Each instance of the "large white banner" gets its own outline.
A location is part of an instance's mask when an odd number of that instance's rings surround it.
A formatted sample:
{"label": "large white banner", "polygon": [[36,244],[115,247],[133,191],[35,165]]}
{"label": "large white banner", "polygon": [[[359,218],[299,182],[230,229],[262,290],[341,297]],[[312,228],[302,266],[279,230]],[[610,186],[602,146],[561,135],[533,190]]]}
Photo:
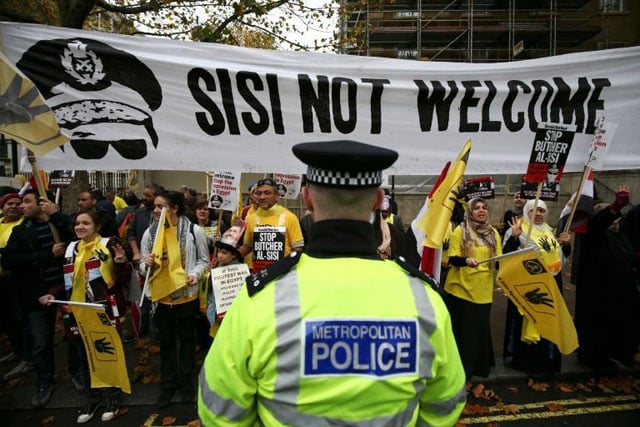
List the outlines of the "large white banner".
{"label": "large white banner", "polygon": [[541,122],[576,125],[577,132],[565,171],[583,170],[596,121],[602,115],[619,126],[602,169],[630,169],[640,167],[640,93],[640,51],[638,47],[573,54],[534,60],[493,64],[467,64],[400,60],[315,53],[284,52],[90,32],[28,24],[2,23],[0,27],[2,46],[8,57],[35,82],[72,142],[38,160],[43,169],[99,169],[236,170],[244,172],[302,173],[305,167],[290,153],[291,146],[299,142],[341,139],[351,139],[396,149],[401,155],[389,174],[439,174],[445,162],[454,159],[467,138],[473,138],[473,148],[467,168],[467,174],[524,173],[537,126]]}

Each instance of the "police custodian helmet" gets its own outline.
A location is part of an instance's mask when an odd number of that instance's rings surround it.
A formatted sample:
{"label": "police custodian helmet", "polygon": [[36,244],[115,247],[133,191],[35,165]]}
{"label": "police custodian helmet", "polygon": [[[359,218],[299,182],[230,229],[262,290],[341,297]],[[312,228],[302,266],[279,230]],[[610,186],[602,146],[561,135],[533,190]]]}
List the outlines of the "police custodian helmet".
{"label": "police custodian helmet", "polygon": [[398,157],[398,153],[392,150],[350,140],[337,140],[333,141],[300,143],[291,148],[296,157],[308,166],[306,177],[307,182],[319,185],[343,188],[363,188],[378,187],[382,182],[382,171],[392,165]]}

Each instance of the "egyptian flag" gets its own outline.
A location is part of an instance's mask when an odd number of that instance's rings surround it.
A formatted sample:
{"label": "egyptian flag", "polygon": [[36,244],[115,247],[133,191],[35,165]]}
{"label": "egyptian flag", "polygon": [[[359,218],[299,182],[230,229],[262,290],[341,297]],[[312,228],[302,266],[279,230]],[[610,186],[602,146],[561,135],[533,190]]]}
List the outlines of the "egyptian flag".
{"label": "egyptian flag", "polygon": [[[571,223],[570,230],[579,233],[586,233],[588,220],[594,215],[594,177],[593,170],[590,170],[587,179],[584,181],[574,216]],[[557,230],[564,230],[575,202],[576,197],[576,193],[574,193],[569,200],[561,212]]]}
{"label": "egyptian flag", "polygon": [[440,262],[442,255],[441,249],[435,249],[423,245],[425,237],[425,232],[419,226],[421,219],[425,216],[429,206],[429,201],[433,194],[446,176],[452,162],[447,162],[427,197],[423,206],[413,221],[402,242],[401,254],[408,262],[417,267],[423,272],[433,277],[439,277]]}

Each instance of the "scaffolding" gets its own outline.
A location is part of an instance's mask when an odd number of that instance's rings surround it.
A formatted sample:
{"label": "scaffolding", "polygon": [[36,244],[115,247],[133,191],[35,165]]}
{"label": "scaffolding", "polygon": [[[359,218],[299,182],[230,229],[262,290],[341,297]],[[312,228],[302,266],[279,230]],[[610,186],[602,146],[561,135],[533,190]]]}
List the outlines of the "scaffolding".
{"label": "scaffolding", "polygon": [[346,54],[428,60],[463,62],[499,62],[543,57],[579,51],[582,44],[602,31],[602,10],[598,8],[598,2],[586,0],[470,0],[466,1],[456,0],[437,1],[425,0],[342,0],[344,13],[341,27],[344,43],[341,50]]}

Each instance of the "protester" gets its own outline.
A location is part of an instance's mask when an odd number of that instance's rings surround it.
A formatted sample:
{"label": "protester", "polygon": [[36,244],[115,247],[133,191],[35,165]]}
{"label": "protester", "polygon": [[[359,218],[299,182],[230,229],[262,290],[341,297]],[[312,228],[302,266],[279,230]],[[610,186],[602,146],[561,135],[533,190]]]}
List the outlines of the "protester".
{"label": "protester", "polygon": [[258,185],[254,184],[250,184],[248,188],[248,202],[246,206],[244,206],[241,212],[241,219],[246,222],[248,217],[256,212],[259,206],[258,205],[257,200],[255,196],[255,191]]}
{"label": "protester", "polygon": [[[11,345],[11,352],[3,356],[0,361],[5,362],[20,361],[17,365],[3,376],[3,380],[9,380],[23,375],[33,369],[31,358],[30,338],[24,317],[20,309],[18,296],[19,278],[10,271],[0,268],[0,288],[10,304],[5,304],[6,308],[0,311],[0,325],[7,336]],[[22,223],[24,218],[20,210],[20,206],[22,202],[22,196],[14,190],[5,194],[0,200],[0,208],[4,214],[0,221],[0,255],[1,257],[14,227]]]}
{"label": "protester", "polygon": [[[232,265],[239,264],[242,257],[238,249],[245,227],[245,223],[239,219],[235,224],[230,227],[219,240],[215,242],[216,250],[216,268],[220,268]],[[216,334],[221,322],[217,318],[216,304],[215,297],[212,286],[207,294],[207,309],[206,313],[210,326],[210,336],[215,338]]]}
{"label": "protester", "polygon": [[[381,259],[377,254],[370,217],[382,201],[381,172],[396,160],[397,152],[351,141],[333,141],[295,145],[293,149],[297,157],[308,164],[308,186],[302,189],[303,200],[314,216],[310,242],[304,254],[295,254],[247,279],[226,316],[201,371],[198,410],[202,425],[220,425],[235,420],[247,425],[454,425],[462,410],[466,394],[462,368],[456,348],[447,311],[442,299],[419,272],[410,273],[401,266]],[[354,347],[362,350],[357,361],[346,360],[344,355]],[[382,332],[392,329],[406,333],[402,339]],[[383,348],[388,357],[379,358]]]}
{"label": "protester", "polygon": [[[373,220],[374,237],[378,253],[382,259],[392,259],[396,257],[398,253],[398,246],[402,238],[402,232],[395,226],[386,221],[380,209],[375,211],[374,222]],[[386,197],[382,202],[382,206],[385,206]]]}
{"label": "protester", "polygon": [[[562,267],[571,253],[571,234],[562,232],[556,237],[553,229],[546,222],[548,212],[546,203],[541,200],[528,200],[523,206],[523,217],[519,219],[512,217],[504,237],[504,245],[503,252],[507,253],[532,246],[536,246],[547,269],[554,277],[560,293],[562,295]],[[559,372],[561,368],[562,356],[557,346],[550,341],[541,337],[533,324],[523,318],[513,303],[509,300],[507,308],[503,358],[512,357],[511,366],[515,369],[524,371],[534,378],[545,378]],[[526,236],[530,229],[530,235]]]}
{"label": "protester", "polygon": [[383,220],[389,224],[395,227],[402,233],[404,233],[404,225],[402,220],[400,216],[396,213],[392,212],[391,200],[391,196],[385,196],[382,203],[380,207],[380,213]]}
{"label": "protester", "polygon": [[504,212],[502,223],[501,222],[503,240],[505,240],[504,236],[509,229],[511,224],[514,219],[518,219],[522,217],[523,213],[523,207],[527,200],[522,197],[521,191],[515,191],[513,197],[513,207]]}
{"label": "protester", "polygon": [[94,189],[90,191],[81,191],[78,195],[78,200],[77,205],[78,211],[94,209],[99,213],[100,219],[101,229],[105,236],[106,237],[116,236],[118,231],[115,220],[116,216],[115,212],[115,208],[111,202],[103,196],[101,191],[97,189]]}
{"label": "protester", "polygon": [[[140,246],[143,235],[153,221],[154,201],[157,194],[164,191],[163,187],[154,183],[152,183],[145,186],[143,193],[143,204],[134,213],[133,219],[130,223],[127,230],[127,238],[131,251],[131,259],[134,265],[138,265],[141,259]],[[138,337],[144,337],[148,335],[151,328],[151,304],[148,299],[144,299],[142,306],[140,308],[140,321],[138,333]]]}
{"label": "protester", "polygon": [[488,207],[487,203],[482,198],[476,198],[469,201],[464,221],[452,231],[449,247],[449,269],[444,287],[448,307],[451,314],[453,330],[464,367],[467,380],[471,380],[472,376],[487,377],[495,363],[493,347],[491,338],[490,315],[494,286],[494,262],[478,262],[502,254],[501,238],[497,230],[490,225]]}
{"label": "protester", "polygon": [[216,240],[220,239],[221,234],[224,230],[219,229],[217,219],[211,217],[211,210],[209,209],[207,200],[198,200],[195,205],[195,219],[194,223],[199,225],[205,233],[207,240],[210,253],[213,253],[214,243]]}
{"label": "protester", "polygon": [[576,290],[575,322],[580,345],[577,351],[578,359],[597,375],[610,375],[616,373],[619,369],[616,361],[628,366],[633,366],[635,353],[639,343],[638,332],[640,299],[638,295],[638,284],[635,272],[640,267],[632,246],[624,234],[619,233],[618,226],[621,209],[629,203],[629,188],[623,184],[616,190],[614,203],[608,204],[598,204],[594,209],[598,212],[587,222],[587,232],[582,236],[579,264],[579,275]]}
{"label": "protester", "polygon": [[116,215],[129,204],[119,195],[116,192],[112,187],[106,191],[105,196],[114,206]]}
{"label": "protester", "polygon": [[[175,391],[179,389],[182,403],[189,404],[195,396],[194,380],[195,372],[195,339],[196,317],[198,310],[198,301],[199,281],[205,270],[209,268],[209,254],[205,235],[201,228],[190,221],[185,215],[184,196],[178,192],[162,192],[155,197],[153,213],[156,221],[145,231],[141,244],[141,253],[142,259],[140,266],[142,274],[154,266],[153,244],[158,228],[158,221],[163,207],[167,210],[167,216],[176,227],[182,268],[186,273],[186,283],[173,283],[177,290],[158,301],[154,319],[157,324],[160,342],[161,370],[161,392],[157,403],[160,408],[169,406]],[[150,282],[152,293],[154,284]]]}
{"label": "protester", "polygon": [[[125,220],[129,214],[133,214],[129,217],[132,218],[134,213],[140,206],[141,202],[140,200],[133,191],[127,191],[123,198],[126,204],[126,206],[119,211],[116,216],[116,223],[119,228]],[[126,238],[126,234],[124,237]]]}
{"label": "protester", "polygon": [[258,271],[278,260],[285,258],[293,251],[302,251],[304,242],[298,218],[286,208],[278,204],[277,184],[273,179],[267,178],[258,181],[254,195],[259,206],[255,214],[247,217],[247,227],[240,253],[244,256],[252,252],[252,266],[254,272]]}
{"label": "protester", "polygon": [[[74,230],[79,240],[70,243],[65,252],[65,261],[68,267],[65,266],[65,289],[68,301],[77,302],[104,303],[110,318],[118,323],[126,308],[121,285],[129,283],[132,271],[118,237],[104,238],[99,234],[100,218],[95,209],[77,213]],[[77,418],[77,423],[85,423],[91,420],[98,408],[104,405],[101,421],[109,421],[115,418],[120,408],[122,390],[116,387],[98,388],[91,388],[90,369],[87,358],[87,353],[83,341],[79,335],[68,336],[80,362],[80,369],[84,388],[85,402]],[[73,319],[73,307],[64,306],[61,310],[67,312],[66,323],[69,325],[75,323]],[[42,298],[45,304],[56,297],[50,294]],[[65,329],[71,332],[71,327]]]}
{"label": "protester", "polygon": [[[0,262],[2,268],[20,276],[19,297],[19,307],[26,316],[33,343],[32,358],[37,379],[37,388],[31,402],[32,406],[39,408],[47,405],[53,392],[55,369],[54,365],[53,342],[55,327],[56,307],[43,305],[43,296],[50,294],[54,295],[63,294],[63,278],[62,265],[66,243],[73,238],[68,217],[60,212],[56,204],[44,199],[40,199],[36,190],[28,190],[24,193],[20,208],[25,218],[23,223],[13,228]],[[59,234],[61,241],[55,243],[52,228]]]}

